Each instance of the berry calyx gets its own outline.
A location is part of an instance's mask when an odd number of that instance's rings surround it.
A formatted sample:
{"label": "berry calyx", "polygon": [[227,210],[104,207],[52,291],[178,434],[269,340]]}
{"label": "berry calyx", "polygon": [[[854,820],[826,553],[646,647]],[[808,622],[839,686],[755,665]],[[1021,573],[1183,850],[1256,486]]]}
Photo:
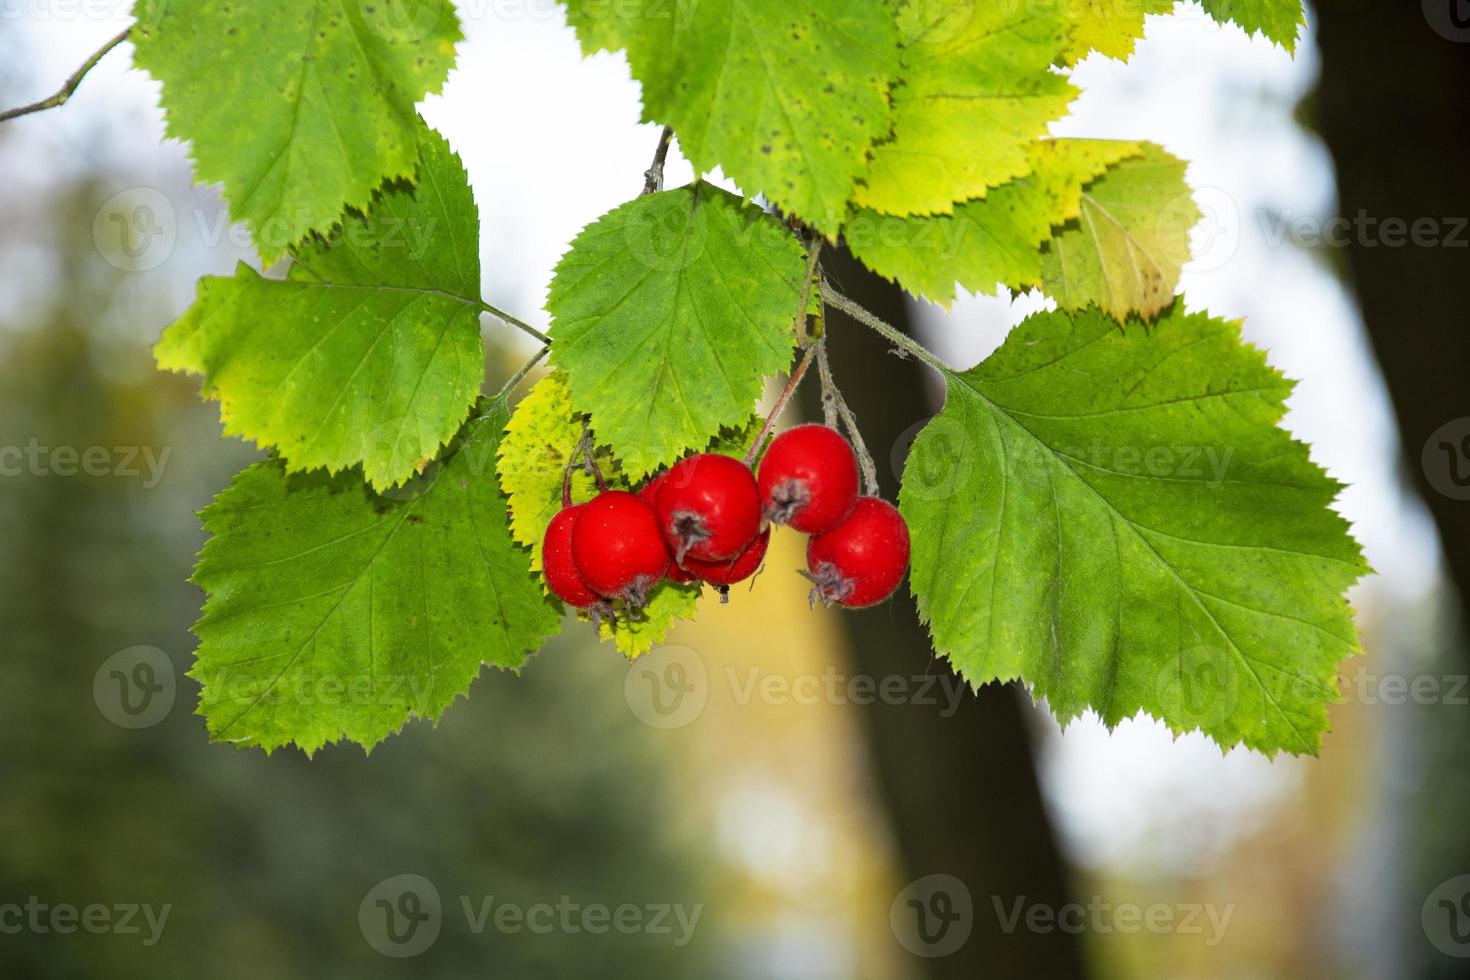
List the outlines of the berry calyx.
{"label": "berry calyx", "polygon": [[731,562],[704,562],[691,559],[686,562],[685,569],[693,577],[716,586],[725,587],[748,579],[759,571],[767,552],[771,532],[769,526],[755,537],[742,553]]}
{"label": "berry calyx", "polygon": [[566,507],[555,515],[547,528],[542,547],[542,569],[548,588],[562,601],[578,609],[588,609],[600,602],[602,598],[587,585],[578,569],[572,554],[572,539],[575,523],[584,506]]}
{"label": "berry calyx", "polygon": [[669,555],[654,511],[635,494],[624,491],[607,491],[583,506],[574,523],[571,538],[572,558],[585,583],[598,594],[610,599],[623,599],[634,609],[645,604],[648,591],[665,575],[669,565]]}
{"label": "berry calyx", "polygon": [[657,509],[660,526],[678,563],[683,565],[690,559],[703,562],[730,562],[739,557],[759,531],[761,522],[761,505],[755,479],[746,466],[737,459],[719,454],[701,454],[683,460],[665,474],[657,491]]}
{"label": "berry calyx", "polygon": [[807,554],[809,573],[804,573],[813,583],[811,601],[860,608],[878,604],[893,594],[907,569],[910,555],[910,538],[905,520],[894,506],[876,497],[860,497],[851,515],[838,527],[809,539]]}
{"label": "berry calyx", "polygon": [[758,484],[763,511],[768,520],[808,534],[820,534],[838,526],[852,513],[859,496],[859,470],[857,458],[850,444],[835,430],[825,425],[809,424],[791,429],[776,438],[767,449],[759,467]]}

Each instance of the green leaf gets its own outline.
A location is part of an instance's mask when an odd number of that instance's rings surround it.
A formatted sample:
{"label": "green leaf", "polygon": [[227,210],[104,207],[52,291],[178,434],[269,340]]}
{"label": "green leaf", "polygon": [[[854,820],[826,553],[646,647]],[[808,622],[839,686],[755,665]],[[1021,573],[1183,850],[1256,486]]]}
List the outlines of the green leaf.
{"label": "green leaf", "polygon": [[1126,60],[1133,53],[1136,41],[1144,36],[1146,14],[1169,14],[1176,4],[1176,0],[1067,0],[1067,13],[1072,25],[1070,39],[1063,60],[1066,65],[1074,65],[1094,50],[1113,59]]}
{"label": "green leaf", "polygon": [[1288,52],[1293,52],[1301,29],[1306,23],[1302,0],[1200,0],[1203,7],[1215,20],[1222,23],[1229,21],[1239,24],[1249,35],[1258,32],[1280,45]]}
{"label": "green leaf", "polygon": [[495,452],[506,417],[504,407],[485,405],[446,458],[408,488],[380,497],[365,489],[356,474],[288,476],[277,461],[247,467],[201,516],[210,535],[192,580],[210,595],[195,631],[201,640],[193,676],[202,684],[200,710],[214,739],[274,748],[293,742],[309,755],[329,742],[347,738],[369,748],[415,716],[436,719],[481,671],[482,663],[516,670],[560,625],[559,607],[545,596],[506,527],[506,504],[492,473]]}
{"label": "green leaf", "polygon": [[198,180],[221,183],[232,218],[248,224],[264,262],[272,262],[309,233],[330,230],[346,206],[365,209],[375,189],[389,178],[412,178],[417,157],[415,103],[439,89],[451,68],[461,31],[450,0],[377,0],[369,4],[336,0],[197,0],[164,4],[134,30],[135,62],[164,84],[162,100],[170,136],[190,142]]}
{"label": "green leaf", "polygon": [[1030,173],[991,191],[986,198],[959,205],[952,215],[901,218],[866,210],[855,216],[843,232],[848,246],[866,266],[918,296],[947,306],[956,296],[956,285],[973,293],[996,293],[1000,288],[1025,289],[1042,283],[1042,245],[1062,224],[1079,217],[1083,187],[1118,161],[1141,155],[1145,145],[1131,142],[1068,139],[1037,142],[1028,149]]}
{"label": "green leaf", "polygon": [[1190,256],[1190,231],[1202,216],[1185,181],[1186,163],[1149,144],[1140,158],[1122,161],[1082,190],[1079,215],[1046,245],[1042,258],[1043,290],[1065,309],[1075,310],[1097,305],[1120,321],[1133,314],[1150,317],[1172,304],[1182,267]]}
{"label": "green leaf", "polygon": [[[518,543],[531,549],[531,569],[540,572],[542,542],[550,522],[562,506],[563,474],[581,438],[581,417],[574,411],[564,373],[553,371],[539,381],[517,405],[499,447],[498,472],[502,489],[509,499],[512,535]],[[596,481],[580,467],[573,472],[571,489],[573,502],[586,502],[596,494]],[[605,451],[597,454],[605,476],[613,473],[613,461]]]}
{"label": "green leaf", "polygon": [[1150,327],[1127,331],[1098,311],[1039,314],[1020,324],[991,358],[971,371],[949,374],[946,407],[918,437],[906,466],[900,505],[913,533],[912,588],[937,647],[972,684],[1021,678],[1064,724],[1090,707],[1111,727],[1141,711],[1165,721],[1174,732],[1200,729],[1226,747],[1241,743],[1264,752],[1314,753],[1327,726],[1326,704],[1337,699],[1336,667],[1359,647],[1351,612],[1341,594],[1367,570],[1345,521],[1330,508],[1340,486],[1310,461],[1307,448],[1277,427],[1292,385],[1240,340],[1238,326],[1175,308]]}
{"label": "green leaf", "polygon": [[719,168],[750,195],[763,195],[828,235],[836,234],[872,146],[893,129],[887,90],[899,71],[898,32],[884,0],[701,0],[695,3],[660,0],[564,0],[585,52],[625,50],[634,76],[643,83],[644,119],[674,126],[683,152],[700,172]]}
{"label": "green leaf", "polygon": [[895,129],[893,138],[875,148],[865,186],[858,189],[855,201],[865,208],[892,215],[952,213],[955,202],[984,197],[989,189],[1030,170],[1026,146],[1044,133],[1049,123],[1063,115],[1077,92],[1065,78],[1050,69],[1067,44],[1068,19],[1062,5],[955,3],[951,0],[910,0],[898,9],[898,24],[903,38],[903,82],[894,92]]}
{"label": "green leaf", "polygon": [[557,268],[546,306],[554,317],[551,361],[566,373],[575,410],[591,416],[599,442],[609,444],[633,480],[708,444],[721,428],[745,424],[762,392],[764,379],[789,366],[805,267],[803,249],[779,221],[717,188],[701,184],[642,197],[609,212],[578,235]]}
{"label": "green leaf", "polygon": [[234,278],[206,277],[199,282],[197,303],[161,338],[155,354],[162,368],[203,374],[205,395],[219,400],[225,431],[280,450],[291,471],[323,467],[334,472],[362,463],[368,480],[379,489],[405,480],[437,453],[467,416],[483,381],[483,354],[479,323],[478,217],[464,169],[443,138],[425,129],[419,186],[384,190],[365,215],[351,215],[329,241],[314,240],[298,249],[289,279],[266,279],[242,265]]}

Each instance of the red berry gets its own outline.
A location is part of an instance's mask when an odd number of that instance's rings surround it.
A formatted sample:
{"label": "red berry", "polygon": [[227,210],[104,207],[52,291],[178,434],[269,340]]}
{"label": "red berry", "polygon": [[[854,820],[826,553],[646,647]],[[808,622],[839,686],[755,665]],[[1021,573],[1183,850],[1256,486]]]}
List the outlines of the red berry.
{"label": "red berry", "polygon": [[607,491],[583,506],[574,524],[571,542],[573,559],[583,579],[592,590],[607,598],[622,598],[634,605],[642,605],[648,590],[664,576],[669,564],[669,554],[659,530],[656,514],[637,495],[624,491]]}
{"label": "red berry", "polygon": [[859,471],[857,459],[848,441],[832,428],[822,425],[810,424],[794,428],[777,437],[766,451],[759,468],[758,483],[764,513],[769,520],[808,534],[819,534],[840,525],[852,512],[859,497]]}
{"label": "red berry", "polygon": [[692,576],[716,586],[728,586],[748,579],[759,570],[765,558],[770,538],[769,526],[758,535],[737,558],[729,562],[703,562],[691,559],[686,562],[686,569]]}
{"label": "red berry", "polygon": [[[657,511],[657,499],[662,486],[668,475],[666,471],[653,478],[638,492],[638,496],[651,508]],[[696,576],[687,571],[678,564],[671,561],[667,573],[667,577],[670,581],[680,584],[692,583],[698,580]]]}
{"label": "red berry", "polygon": [[829,605],[835,603],[851,608],[871,606],[888,598],[897,587],[907,569],[910,552],[910,540],[905,520],[894,506],[876,497],[864,496],[859,499],[850,517],[834,529],[811,538],[808,543],[808,577],[813,582],[812,601],[822,600]]}
{"label": "red berry", "polygon": [[675,465],[663,478],[657,493],[659,524],[680,565],[691,559],[708,562],[729,562],[739,557],[760,529],[761,519],[760,499],[755,480],[747,467],[737,459],[719,454],[703,454],[688,458]]}
{"label": "red berry", "polygon": [[573,530],[583,506],[563,508],[552,520],[543,539],[542,558],[543,573],[550,590],[567,604],[580,609],[589,608],[600,601],[600,596],[589,588],[578,570],[572,554]]}

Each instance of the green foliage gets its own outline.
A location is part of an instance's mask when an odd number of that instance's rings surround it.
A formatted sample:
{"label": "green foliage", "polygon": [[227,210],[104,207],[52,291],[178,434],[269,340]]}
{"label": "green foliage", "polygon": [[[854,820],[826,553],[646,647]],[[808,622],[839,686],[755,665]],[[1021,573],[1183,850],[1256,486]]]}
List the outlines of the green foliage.
{"label": "green foliage", "polygon": [[790,361],[806,263],[801,247],[779,222],[728,193],[704,184],[646,196],[617,208],[583,230],[557,268],[546,308],[554,315],[552,362],[566,373],[575,410],[591,416],[599,441],[610,445],[630,477],[635,479],[708,444],[721,428],[741,425],[750,417],[766,377],[783,370]]}
{"label": "green foliage", "polygon": [[954,3],[950,0],[912,0],[898,7],[897,20],[903,41],[902,83],[894,89],[894,134],[875,149],[867,178],[855,197],[858,205],[887,214],[949,214],[957,202],[984,197],[989,189],[1028,171],[1027,144],[1043,134],[1048,124],[1063,114],[1077,92],[1064,77],[1049,70],[1067,44],[1068,24],[1063,5]]}
{"label": "green foliage", "polygon": [[1082,191],[1078,213],[1042,252],[1043,287],[1064,309],[1079,310],[1095,304],[1120,321],[1135,313],[1150,318],[1172,303],[1182,266],[1190,254],[1189,231],[1202,217],[1184,180],[1185,163],[1150,145],[1138,159],[1123,160]]}
{"label": "green foliage", "polygon": [[644,119],[674,126],[684,153],[702,172],[719,167],[750,195],[762,195],[831,236],[837,232],[873,145],[891,132],[894,120],[888,97],[892,80],[898,75],[898,28],[882,0],[701,0],[697,3],[673,3],[666,0],[563,0],[585,51],[625,50],[634,75],[643,83]]}
{"label": "green foliage", "polygon": [[1222,22],[1230,21],[1239,25],[1248,33],[1260,33],[1289,51],[1293,51],[1301,28],[1305,23],[1302,0],[1200,0],[1203,7],[1215,20]]}
{"label": "green foliage", "polygon": [[993,190],[986,198],[961,204],[952,215],[901,218],[864,211],[848,226],[847,241],[854,254],[872,270],[896,282],[915,295],[947,306],[956,296],[956,285],[976,293],[996,293],[1002,286],[1018,290],[1041,285],[1045,260],[1042,245],[1080,217],[1084,186],[1102,186],[1101,174],[1119,161],[1142,155],[1147,146],[1131,142],[1087,140],[1051,140],[1033,144],[1028,150],[1029,174]]}
{"label": "green foliage", "polygon": [[[602,216],[573,240],[549,288],[553,367],[513,414],[499,401],[466,424],[482,384],[477,213],[463,167],[440,136],[426,133],[412,106],[444,83],[461,32],[447,0],[385,0],[369,3],[172,3],[137,30],[138,62],[161,80],[170,134],[191,141],[200,179],[221,182],[233,217],[248,223],[265,260],[293,257],[284,280],[242,266],[234,277],[204,279],[194,305],[157,346],[161,366],[201,374],[228,432],[255,441],[277,457],[245,470],[204,514],[210,540],[195,578],[210,594],[198,631],[202,709],[216,738],[312,751],[341,737],[372,745],[414,716],[437,717],[486,663],[516,669],[557,625],[559,608],[534,577],[543,530],[560,505],[563,475],[587,429],[608,484],[626,488],[694,450],[744,453],[761,423],[752,414],[768,378],[789,368],[807,280],[806,238],[841,239],[868,268],[941,305],[969,292],[1040,289],[1062,309],[1024,322],[988,362],[948,377],[949,404],[914,447],[901,501],[914,533],[914,588],[937,645],[972,682],[1022,677],[1065,721],[1092,707],[1111,725],[1140,711],[1266,752],[1316,750],[1338,662],[1357,648],[1349,610],[1339,596],[1363,572],[1358,550],[1330,506],[1337,489],[1277,425],[1290,386],[1224,322],[1184,314],[1175,292],[1198,213],[1178,160],[1148,142],[1046,138],[1077,93],[1065,70],[1092,51],[1122,59],[1169,0],[953,3],[948,0],[562,0],[585,51],[623,51],[644,92],[643,119],[671,126],[700,177],[689,187],[642,196]],[[601,625],[628,657],[644,653],[695,610],[700,588],[662,584],[641,616]],[[1203,0],[1206,11],[1292,47],[1302,18],[1299,0]],[[748,201],[703,182],[717,168],[741,187]],[[593,479],[573,473],[572,498],[590,499]],[[1157,466],[1185,454],[1194,470]]]}
{"label": "green foliage", "polygon": [[1144,35],[1146,15],[1169,13],[1176,4],[1175,0],[1067,0],[1068,16],[1071,22],[1070,36],[1063,61],[1068,65],[1073,65],[1094,51],[1111,58],[1125,60],[1132,54],[1136,41]]}
{"label": "green foliage", "polygon": [[558,610],[529,571],[528,555],[513,542],[507,526],[506,506],[492,469],[506,416],[503,406],[485,404],[445,459],[417,481],[384,497],[366,490],[357,474],[289,476],[277,461],[251,465],[202,514],[210,535],[193,580],[210,594],[196,631],[201,642],[193,675],[202,685],[200,709],[214,738],[272,749],[293,742],[308,754],[343,737],[370,747],[414,717],[437,718],[480,672],[484,663],[516,670],[559,626]]}
{"label": "green foliage", "polygon": [[385,0],[370,4],[325,0],[197,0],[191,3],[163,3],[135,32],[135,63],[161,81],[169,135],[190,142],[198,179],[223,184],[232,217],[248,224],[263,260],[271,262],[311,232],[327,232],[339,219],[344,207],[366,208],[375,189],[388,179],[414,176],[419,122],[413,107],[424,95],[438,91],[454,62],[454,46],[462,34],[450,0]]}
{"label": "green foliage", "polygon": [[463,165],[441,137],[423,129],[419,186],[386,189],[363,215],[350,215],[329,240],[314,239],[293,251],[294,263],[286,280],[263,278],[243,264],[233,278],[206,277],[200,281],[197,302],[162,338],[156,351],[160,367],[203,374],[205,395],[219,399],[225,431],[279,450],[291,471],[323,467],[334,472],[362,463],[369,482],[379,489],[404,481],[430,460],[466,419],[483,379],[483,352],[479,326],[478,218]]}
{"label": "green foliage", "polygon": [[972,683],[1021,678],[1065,722],[1091,707],[1111,726],[1142,711],[1165,721],[1176,733],[1198,728],[1226,747],[1240,743],[1264,752],[1313,753],[1327,724],[1325,705],[1337,699],[1336,666],[1359,647],[1349,608],[1340,595],[1366,570],[1346,523],[1329,508],[1340,487],[1311,462],[1306,448],[1277,427],[1292,385],[1240,340],[1237,326],[1174,308],[1146,329],[1136,324],[1126,332],[1097,311],[1037,315],[1020,324],[991,358],[973,370],[949,374],[947,406],[918,437],[907,464],[900,504],[913,532],[912,587],[937,648]]}

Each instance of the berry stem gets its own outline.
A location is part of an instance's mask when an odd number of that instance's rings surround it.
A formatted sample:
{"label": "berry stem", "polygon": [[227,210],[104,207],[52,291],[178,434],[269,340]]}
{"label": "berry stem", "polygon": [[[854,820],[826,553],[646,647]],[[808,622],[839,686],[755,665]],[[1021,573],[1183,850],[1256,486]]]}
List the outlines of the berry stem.
{"label": "berry stem", "polygon": [[[855,417],[832,377],[826,353],[825,338],[818,346],[819,350],[818,361],[823,387],[823,402],[824,414],[832,413],[839,416],[854,448],[863,477],[864,493],[870,496],[877,496],[879,491],[876,465],[865,444]],[[836,427],[829,414],[827,424],[831,427]]]}
{"label": "berry stem", "polygon": [[822,344],[818,343],[808,347],[805,354],[791,375],[785,388],[774,405],[756,439],[748,450],[744,459],[746,466],[752,466],[759,455],[776,422],[807,372]]}

